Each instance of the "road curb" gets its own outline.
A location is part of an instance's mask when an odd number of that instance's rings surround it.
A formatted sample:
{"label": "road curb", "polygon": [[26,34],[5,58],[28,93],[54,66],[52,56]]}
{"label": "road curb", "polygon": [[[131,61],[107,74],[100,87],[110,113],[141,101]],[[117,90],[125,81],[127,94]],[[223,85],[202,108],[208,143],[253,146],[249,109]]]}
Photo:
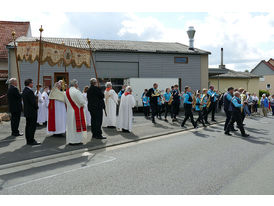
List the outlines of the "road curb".
{"label": "road curb", "polygon": [[[178,129],[166,132],[163,132],[159,134],[149,135],[139,138],[141,139],[127,140],[118,142],[108,145],[100,145],[98,146],[85,148],[73,150],[74,151],[64,152],[60,153],[36,158],[11,163],[2,165],[0,165],[0,170],[8,169],[11,168],[39,162],[42,162],[47,160],[54,159],[71,155],[73,155],[85,152],[97,150],[105,148],[114,147],[120,145],[136,142],[140,141],[154,138],[158,137],[177,133],[181,132],[194,130],[194,128],[188,128],[184,129]],[[223,120],[215,123],[211,123],[211,125],[214,125],[219,124],[225,122],[225,120]]]}

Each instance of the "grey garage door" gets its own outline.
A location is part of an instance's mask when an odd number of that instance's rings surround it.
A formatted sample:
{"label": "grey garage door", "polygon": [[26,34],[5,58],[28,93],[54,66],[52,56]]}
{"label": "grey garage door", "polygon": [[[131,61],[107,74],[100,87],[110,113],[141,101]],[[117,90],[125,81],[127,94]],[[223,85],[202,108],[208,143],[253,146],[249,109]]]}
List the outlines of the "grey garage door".
{"label": "grey garage door", "polygon": [[97,61],[96,63],[96,67],[98,75],[101,78],[123,78],[134,77],[138,77],[138,62],[109,62]]}

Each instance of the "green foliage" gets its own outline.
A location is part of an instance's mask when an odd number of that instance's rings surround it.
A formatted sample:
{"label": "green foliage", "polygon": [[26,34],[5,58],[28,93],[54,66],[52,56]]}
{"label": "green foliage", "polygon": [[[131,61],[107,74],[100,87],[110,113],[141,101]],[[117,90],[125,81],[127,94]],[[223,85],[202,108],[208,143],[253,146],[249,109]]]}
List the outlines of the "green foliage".
{"label": "green foliage", "polygon": [[270,95],[269,91],[265,90],[259,90],[259,97],[261,98],[263,94],[267,94],[265,95],[268,96]]}

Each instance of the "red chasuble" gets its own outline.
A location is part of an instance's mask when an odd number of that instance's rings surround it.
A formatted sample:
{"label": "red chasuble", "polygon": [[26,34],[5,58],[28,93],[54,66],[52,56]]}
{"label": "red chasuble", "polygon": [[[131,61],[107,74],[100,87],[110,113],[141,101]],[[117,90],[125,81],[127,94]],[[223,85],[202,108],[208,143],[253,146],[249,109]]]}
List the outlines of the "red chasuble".
{"label": "red chasuble", "polygon": [[80,108],[80,110],[76,104],[75,104],[71,98],[69,93],[69,89],[67,89],[66,92],[67,97],[73,109],[75,114],[76,126],[76,132],[78,132],[87,131],[86,126],[86,125],[83,107]]}
{"label": "red chasuble", "polygon": [[57,131],[56,130],[55,119],[55,101],[54,99],[50,99],[49,101],[48,110],[48,131],[53,132]]}

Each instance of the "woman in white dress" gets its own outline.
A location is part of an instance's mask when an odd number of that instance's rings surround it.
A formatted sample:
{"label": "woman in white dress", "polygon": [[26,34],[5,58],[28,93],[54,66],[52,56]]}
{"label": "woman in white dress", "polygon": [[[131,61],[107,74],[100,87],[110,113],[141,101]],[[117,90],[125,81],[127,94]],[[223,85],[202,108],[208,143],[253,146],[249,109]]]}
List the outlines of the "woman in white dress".
{"label": "woman in white dress", "polygon": [[49,99],[48,92],[49,88],[50,87],[46,86],[43,91],[42,96],[43,102],[42,107],[43,119],[44,117],[43,121],[46,122],[48,121],[48,111]]}
{"label": "woman in white dress", "polygon": [[39,85],[38,87],[37,85],[37,90],[35,92],[35,96],[37,96],[38,100],[38,105],[37,118],[37,122],[40,126],[44,125],[42,124],[45,123],[45,119],[43,111],[43,107],[44,99],[43,100],[42,95],[40,91],[41,85]]}
{"label": "woman in white dress", "polygon": [[113,90],[111,82],[107,82],[106,85],[106,89],[104,93],[105,97],[105,108],[106,114],[107,115],[103,114],[103,121],[102,125],[103,127],[114,128],[116,127],[116,119],[117,119],[116,115],[117,111],[118,97],[117,93]]}
{"label": "woman in white dress", "polygon": [[84,109],[86,120],[86,122],[87,126],[91,126],[91,116],[89,111],[88,110],[88,106],[87,108],[88,103],[87,94],[87,90],[90,88],[87,86],[85,86],[83,92],[84,99],[86,100],[86,105],[85,103]]}
{"label": "woman in white dress", "polygon": [[119,113],[118,117],[117,126],[118,130],[125,132],[131,132],[132,130],[133,112],[133,110],[132,110],[135,105],[135,100],[132,94],[132,90],[130,86],[129,85],[126,89],[125,93],[122,95],[119,109]]}

